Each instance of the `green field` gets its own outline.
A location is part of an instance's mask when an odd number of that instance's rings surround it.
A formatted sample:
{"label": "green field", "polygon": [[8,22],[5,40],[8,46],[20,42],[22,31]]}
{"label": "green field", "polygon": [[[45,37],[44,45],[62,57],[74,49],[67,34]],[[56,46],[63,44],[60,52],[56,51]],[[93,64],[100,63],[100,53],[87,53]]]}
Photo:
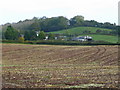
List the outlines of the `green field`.
{"label": "green field", "polygon": [[50,33],[57,34],[82,34],[84,30],[85,31],[86,30],[87,31],[91,31],[91,33],[95,33],[97,29],[98,30],[107,31],[113,31],[110,29],[99,28],[93,27],[77,27],[75,28],[67,29],[59,31],[52,32]]}
{"label": "green field", "polygon": [[[91,31],[91,33],[96,33],[96,30],[102,30],[102,31],[112,31],[111,29],[97,28],[96,27],[76,27],[76,28],[72,28],[72,29],[61,30],[62,31],[50,32],[54,34],[71,34],[71,35],[74,35],[74,34],[80,34],[81,36],[86,36],[83,34],[83,31],[87,30],[86,31]],[[118,42],[118,37],[117,36],[112,36],[112,35],[95,35],[95,34],[91,34],[90,35],[88,34],[88,36],[90,36],[93,37],[93,40],[95,40],[95,41],[106,41],[107,42],[115,43]],[[82,34],[82,35],[81,34]]]}
{"label": "green field", "polygon": [[[92,40],[99,41],[104,41],[113,43],[117,43],[118,41],[118,37],[117,36],[107,35],[87,35],[90,36],[94,39]],[[82,36],[87,36],[85,35],[84,35]]]}

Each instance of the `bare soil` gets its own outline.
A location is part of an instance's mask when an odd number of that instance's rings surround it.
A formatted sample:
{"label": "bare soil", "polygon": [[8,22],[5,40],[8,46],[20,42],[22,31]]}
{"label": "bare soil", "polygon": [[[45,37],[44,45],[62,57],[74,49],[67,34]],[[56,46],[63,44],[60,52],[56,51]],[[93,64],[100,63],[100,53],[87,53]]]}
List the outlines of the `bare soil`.
{"label": "bare soil", "polygon": [[118,77],[119,79],[118,72],[118,46],[65,46],[45,45],[32,45],[12,44],[3,44],[2,47],[2,79],[3,88],[88,88],[92,87],[109,88],[117,88],[118,86]]}

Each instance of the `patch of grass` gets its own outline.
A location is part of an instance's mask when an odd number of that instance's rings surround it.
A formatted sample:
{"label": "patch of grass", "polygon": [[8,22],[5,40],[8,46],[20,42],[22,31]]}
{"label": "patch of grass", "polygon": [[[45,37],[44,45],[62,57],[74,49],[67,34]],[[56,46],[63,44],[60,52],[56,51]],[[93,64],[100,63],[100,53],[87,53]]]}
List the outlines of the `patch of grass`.
{"label": "patch of grass", "polygon": [[55,34],[73,34],[71,35],[76,34],[82,34],[84,32],[82,31],[88,30],[86,31],[91,31],[91,33],[95,33],[97,29],[98,30],[107,31],[113,31],[110,29],[99,28],[93,27],[77,27],[75,28],[67,29],[53,32],[49,32]]}
{"label": "patch of grass", "polygon": [[[91,33],[96,33],[96,30],[107,31],[112,31],[112,29],[108,29],[93,27],[77,27],[75,28],[67,29],[59,31],[51,32],[49,33],[58,34],[69,34],[73,35],[77,34],[81,34],[81,36],[84,36],[83,31],[87,30],[85,31],[91,31]],[[118,37],[117,36],[107,35],[91,34],[89,36],[93,37],[93,40],[98,41],[103,41],[113,43],[117,43],[118,41]]]}
{"label": "patch of grass", "polygon": [[[104,41],[113,43],[117,43],[118,41],[118,37],[117,36],[107,35],[97,35],[91,34],[93,35],[87,35],[90,36],[94,39],[92,40],[99,41]],[[84,36],[84,35],[83,34],[83,36]]]}

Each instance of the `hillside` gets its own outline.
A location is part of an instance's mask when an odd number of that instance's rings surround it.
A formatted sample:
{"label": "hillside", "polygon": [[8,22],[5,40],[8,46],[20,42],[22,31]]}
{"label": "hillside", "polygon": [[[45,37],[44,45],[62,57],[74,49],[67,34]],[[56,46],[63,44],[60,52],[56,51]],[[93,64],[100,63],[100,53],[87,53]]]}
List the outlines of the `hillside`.
{"label": "hillside", "polygon": [[34,20],[23,20],[25,21],[20,21],[17,23],[11,23],[13,24],[8,23],[2,26],[2,30],[3,32],[8,28],[6,27],[10,25],[13,26],[15,29],[20,30],[29,30],[29,28],[34,22]]}
{"label": "hillside", "polygon": [[57,34],[73,34],[71,35],[78,34],[83,34],[84,31],[90,31],[92,33],[96,33],[97,30],[106,31],[112,31],[112,29],[107,29],[94,27],[74,27],[76,28],[66,29],[59,31],[52,32],[50,33]]}
{"label": "hillside", "polygon": [[[41,17],[34,17],[31,19],[27,19],[22,21],[20,20],[21,21],[14,23],[16,22],[12,23],[7,23],[3,25],[2,26],[2,30],[5,31],[7,27],[7,26],[11,25],[12,26],[16,29],[23,32],[27,30],[37,30],[37,31],[41,30],[45,32],[61,31],[62,30],[66,29],[70,30],[69,29],[74,27],[75,31],[77,29],[81,29],[85,31],[86,30],[91,30],[89,31],[93,30],[93,34],[95,30],[96,32],[96,30],[97,29],[104,28],[106,28],[107,31],[107,28],[109,32],[109,29],[116,29],[116,25],[115,23],[113,24],[109,22],[103,22],[105,23],[98,22],[94,20],[84,20],[84,16],[78,15],[76,16],[75,16],[69,19],[63,16],[51,17],[49,18],[45,16]],[[81,28],[78,27],[82,26],[81,27]],[[93,28],[91,27],[95,27]],[[96,28],[96,29],[93,29],[95,28]],[[77,33],[76,31],[75,33]]]}
{"label": "hillside", "polygon": [[[7,39],[6,35],[5,37],[5,32],[8,27],[9,26],[11,25],[17,32],[18,30],[19,35],[24,34],[22,35],[26,36],[25,32],[27,31],[27,33],[31,32],[31,31],[35,33],[37,32],[35,31],[44,31],[47,35],[48,33],[57,34],[62,34],[66,35],[69,40],[72,40],[70,39],[74,37],[72,36],[87,35],[96,35],[98,36],[93,36],[94,38],[94,40],[101,41],[99,40],[115,43],[118,41],[117,38],[117,37],[110,36],[108,37],[108,35],[115,35],[117,36],[118,34],[118,32],[116,24],[112,24],[108,22],[102,23],[98,22],[94,20],[84,20],[84,17],[79,15],[75,16],[73,18],[69,19],[63,16],[54,17],[48,18],[44,16],[44,17],[39,18],[35,17],[32,19],[27,19],[23,21],[20,21],[16,23],[8,23],[4,25],[2,25],[2,30],[0,30],[4,33],[2,33],[2,37],[3,39]],[[27,40],[34,40],[29,38],[27,38],[24,39]],[[107,35],[107,36],[99,36],[101,35]],[[32,37],[33,33],[32,33],[30,37]],[[18,35],[15,37],[19,37]],[[35,40],[35,38],[33,39]]]}
{"label": "hillside", "polygon": [[[113,43],[117,43],[118,41],[118,37],[117,36],[107,35],[99,35],[98,35],[91,34],[87,36],[90,36],[94,39],[92,40],[99,41],[104,41]],[[84,36],[86,36],[85,34]]]}
{"label": "hillside", "polygon": [[[96,31],[98,30],[100,30],[104,33],[107,33],[112,31],[112,29],[97,28],[95,28],[97,27],[75,27],[77,28],[73,28],[60,31],[52,32],[49,33],[58,34],[67,34],[81,36],[86,36],[87,35],[92,37],[94,39],[92,40],[99,41],[104,41],[113,43],[117,43],[118,41],[118,37],[117,36],[109,35],[102,35],[101,33],[97,33],[96,35]],[[90,31],[90,33],[86,34],[85,31]]]}

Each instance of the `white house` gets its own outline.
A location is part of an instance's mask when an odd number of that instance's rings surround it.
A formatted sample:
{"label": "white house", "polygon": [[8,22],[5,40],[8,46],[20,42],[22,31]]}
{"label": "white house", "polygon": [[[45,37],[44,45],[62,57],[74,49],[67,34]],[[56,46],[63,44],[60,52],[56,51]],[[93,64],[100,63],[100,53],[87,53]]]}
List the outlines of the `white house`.
{"label": "white house", "polygon": [[76,37],[71,40],[75,41],[91,41],[92,39],[92,37],[88,36],[79,36],[81,37]]}
{"label": "white house", "polygon": [[40,31],[35,31],[37,36],[39,36]]}
{"label": "white house", "polygon": [[46,35],[45,40],[48,40],[48,36],[47,37]]}

